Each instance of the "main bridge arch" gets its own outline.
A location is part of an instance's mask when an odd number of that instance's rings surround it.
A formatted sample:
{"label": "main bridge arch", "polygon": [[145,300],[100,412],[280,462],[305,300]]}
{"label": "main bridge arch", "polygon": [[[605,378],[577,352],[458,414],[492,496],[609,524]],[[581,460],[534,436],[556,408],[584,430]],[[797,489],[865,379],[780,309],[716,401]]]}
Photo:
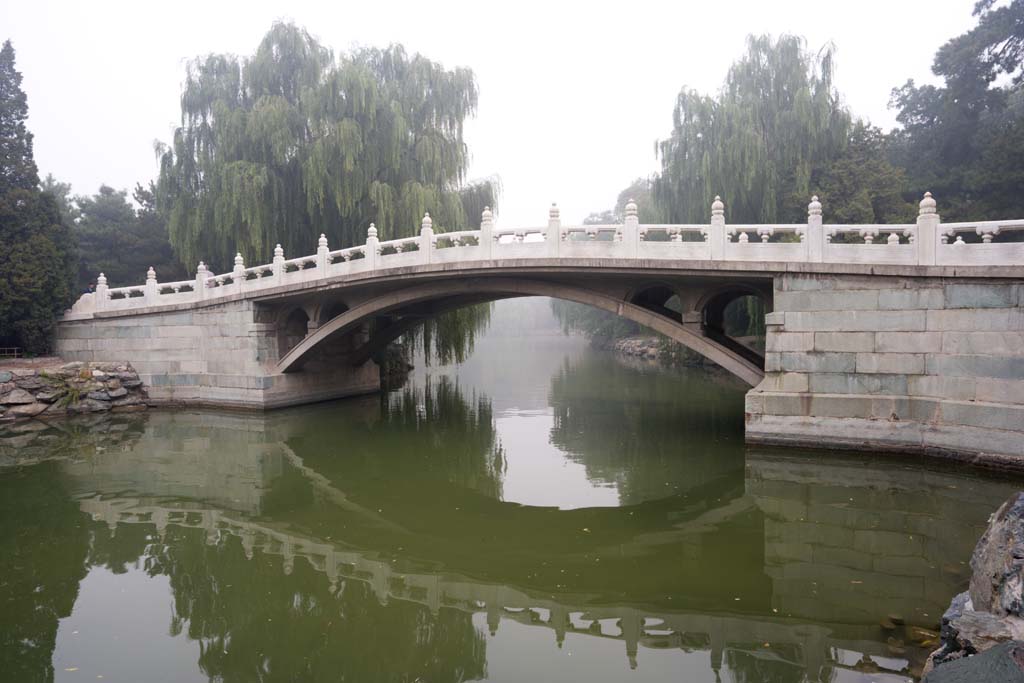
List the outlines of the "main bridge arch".
{"label": "main bridge arch", "polygon": [[[707,334],[702,323],[703,311],[691,307],[708,299],[703,291],[693,296],[681,296],[683,313],[669,314],[634,294],[626,297],[579,285],[526,278],[496,277],[461,277],[437,282],[416,283],[375,296],[356,304],[320,325],[285,353],[277,362],[274,369],[280,373],[296,372],[318,347],[328,340],[356,330],[377,316],[404,312],[427,303],[430,316],[466,305],[508,298],[530,296],[550,297],[587,305],[616,314],[665,335],[724,368],[749,385],[754,387],[764,378],[763,359],[719,336]],[[355,362],[365,361],[371,351],[411,328],[420,319],[407,318],[389,326],[352,355]]]}

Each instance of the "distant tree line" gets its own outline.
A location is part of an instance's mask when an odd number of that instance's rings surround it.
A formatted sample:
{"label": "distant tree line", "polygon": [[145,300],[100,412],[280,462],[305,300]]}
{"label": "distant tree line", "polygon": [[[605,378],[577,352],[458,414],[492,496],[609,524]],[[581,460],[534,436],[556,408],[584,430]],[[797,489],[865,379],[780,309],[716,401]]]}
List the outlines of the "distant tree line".
{"label": "distant tree line", "polygon": [[[785,223],[806,221],[809,197],[819,195],[827,223],[913,223],[917,202],[926,190],[935,194],[945,221],[1024,217],[1024,0],[1015,0],[997,7],[994,0],[982,0],[975,5],[976,26],[944,44],[936,54],[932,70],[945,81],[942,86],[917,86],[913,80],[893,89],[890,102],[900,126],[887,133],[850,113],[833,83],[834,57],[831,45],[813,54],[797,36],[750,36],[745,55],[732,65],[718,94],[706,96],[684,86],[675,102],[672,133],[656,145],[662,169],[650,179],[637,179],[620,194],[613,209],[588,216],[587,223],[622,222],[625,203],[632,197],[639,206],[641,222],[648,216],[673,223],[706,223],[714,196],[723,197],[728,223]],[[560,302],[553,305],[565,327],[585,332],[598,341],[640,332],[637,326],[612,319],[603,311]],[[731,327],[752,334],[763,328],[760,304],[751,297],[726,312]]]}
{"label": "distant tree line", "polygon": [[[104,271],[111,286],[139,283],[152,265],[162,282],[187,277],[202,258],[216,271],[227,270],[236,251],[249,262],[268,260],[277,241],[288,254],[311,253],[321,232],[335,248],[361,244],[372,221],[384,239],[414,234],[424,211],[431,211],[436,231],[478,228],[482,208],[496,205],[500,188],[495,180],[467,182],[468,149],[463,136],[464,120],[476,112],[477,90],[474,74],[467,68],[449,69],[397,46],[335,54],[298,26],[277,22],[250,57],[216,54],[193,60],[186,69],[181,123],[168,143],[158,143],[159,173],[155,182],[128,191],[102,186],[95,195],[73,196],[69,186],[50,176],[40,182],[26,125],[28,106],[9,40],[0,52],[0,344],[39,354],[50,349],[54,319]],[[932,67],[944,85],[920,87],[911,80],[892,91],[899,127],[888,133],[858,118],[845,107],[833,81],[834,61],[830,45],[812,54],[799,36],[750,36],[745,54],[731,67],[719,93],[708,96],[683,87],[676,101],[671,134],[656,145],[661,172],[625,187],[611,209],[587,216],[586,223],[621,223],[628,199],[636,200],[641,222],[706,222],[714,195],[723,196],[729,222],[803,222],[810,195],[818,194],[830,223],[912,221],[917,200],[926,189],[936,194],[946,220],[1024,216],[1024,0],[982,0],[975,5],[976,26],[940,47]],[[489,315],[485,306],[427,324],[420,341],[444,359],[460,359]],[[622,335],[596,311],[567,313],[572,306],[560,306],[564,325]],[[760,318],[755,302],[732,314],[734,327],[755,330]]]}

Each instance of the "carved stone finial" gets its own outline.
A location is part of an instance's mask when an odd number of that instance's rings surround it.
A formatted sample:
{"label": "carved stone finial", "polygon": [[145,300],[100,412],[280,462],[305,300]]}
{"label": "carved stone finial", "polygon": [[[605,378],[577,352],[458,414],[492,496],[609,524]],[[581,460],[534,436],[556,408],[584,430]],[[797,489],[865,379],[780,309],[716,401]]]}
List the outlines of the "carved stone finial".
{"label": "carved stone finial", "polygon": [[156,281],[156,273],[154,267],[150,266],[147,271],[147,275],[146,277],[147,281]]}
{"label": "carved stone finial", "polygon": [[200,273],[205,273],[207,272],[207,268],[204,262],[200,261],[197,267],[197,274]]}
{"label": "carved stone finial", "polygon": [[493,220],[493,214],[489,206],[485,206],[485,207],[482,213],[482,220],[484,221]]}
{"label": "carved stone finial", "polygon": [[432,219],[427,211],[424,215],[421,225],[421,229],[432,229]]}
{"label": "carved stone finial", "polygon": [[919,214],[931,214],[936,213],[936,202],[929,191],[925,193],[919,204]]}
{"label": "carved stone finial", "polygon": [[627,202],[625,206],[625,217],[634,217],[638,215],[638,209],[637,205],[634,200],[635,199],[630,198]]}
{"label": "carved stone finial", "polygon": [[811,201],[808,206],[808,212],[809,216],[821,216],[822,212],[822,206],[817,195],[813,195]]}
{"label": "carved stone finial", "polygon": [[322,232],[318,240],[318,248],[326,248],[328,245],[328,241],[325,234]]}
{"label": "carved stone finial", "polygon": [[236,256],[234,259],[234,265],[237,267],[244,266],[244,260],[240,252],[236,252]]}
{"label": "carved stone finial", "polygon": [[724,215],[724,205],[719,195],[716,195],[713,202],[711,207],[713,216],[720,216]]}
{"label": "carved stone finial", "polygon": [[274,258],[284,258],[284,251],[280,243],[275,245],[274,254]]}
{"label": "carved stone finial", "polygon": [[377,230],[374,223],[371,223],[368,229],[367,237],[370,238],[376,239],[378,235]]}
{"label": "carved stone finial", "polygon": [[97,286],[101,285],[106,286],[107,284],[107,279],[104,274],[104,273],[101,272],[98,277],[97,280]]}
{"label": "carved stone finial", "polygon": [[556,203],[553,201],[549,210],[549,219],[559,219],[560,215],[560,211]]}

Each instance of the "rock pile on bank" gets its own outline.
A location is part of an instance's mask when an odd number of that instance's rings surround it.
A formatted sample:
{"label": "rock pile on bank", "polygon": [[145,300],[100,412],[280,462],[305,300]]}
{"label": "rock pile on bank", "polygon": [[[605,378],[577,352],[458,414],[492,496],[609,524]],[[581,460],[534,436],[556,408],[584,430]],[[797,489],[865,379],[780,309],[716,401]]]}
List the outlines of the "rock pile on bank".
{"label": "rock pile on bank", "polygon": [[1024,492],[1019,492],[1006,501],[992,517],[971,558],[972,575],[969,590],[954,598],[942,621],[942,646],[931,655],[925,669],[925,683],[952,683],[956,681],[981,681],[1024,682],[1024,627]]}
{"label": "rock pile on bank", "polygon": [[660,353],[660,343],[658,339],[649,337],[630,337],[617,340],[614,344],[613,348],[618,353],[629,356],[652,360],[658,360]]}
{"label": "rock pile on bank", "polygon": [[128,364],[89,363],[75,362],[52,368],[16,368],[0,371],[0,423],[28,417],[44,418],[72,414],[111,412],[132,412],[146,409],[147,399],[145,388],[136,371]]}

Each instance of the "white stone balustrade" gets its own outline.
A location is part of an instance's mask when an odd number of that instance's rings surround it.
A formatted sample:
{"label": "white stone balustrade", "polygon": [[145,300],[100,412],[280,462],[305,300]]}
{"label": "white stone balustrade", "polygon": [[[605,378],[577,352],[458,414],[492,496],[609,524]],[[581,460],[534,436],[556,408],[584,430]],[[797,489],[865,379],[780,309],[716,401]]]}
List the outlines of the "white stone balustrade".
{"label": "white stone balustrade", "polygon": [[101,311],[171,305],[225,297],[248,291],[424,264],[522,259],[577,260],[711,261],[940,266],[1024,266],[1024,242],[994,241],[1009,232],[1024,232],[1024,220],[941,223],[932,194],[926,192],[915,224],[861,225],[823,224],[821,202],[814,196],[809,204],[807,223],[766,225],[726,224],[724,202],[716,196],[708,224],[639,224],[635,202],[627,203],[624,224],[562,226],[558,205],[551,204],[547,226],[498,228],[489,207],[483,211],[481,229],[436,234],[429,214],[424,216],[419,235],[380,242],[374,224],[369,227],[366,245],[331,251],[326,236],[321,233],[315,254],[286,259],[280,244],[275,247],[272,263],[247,268],[239,252],[231,272],[214,276],[201,261],[194,279],[161,284],[151,267],[143,285],[109,289],[101,273],[94,293],[83,295],[65,317],[71,319]]}

